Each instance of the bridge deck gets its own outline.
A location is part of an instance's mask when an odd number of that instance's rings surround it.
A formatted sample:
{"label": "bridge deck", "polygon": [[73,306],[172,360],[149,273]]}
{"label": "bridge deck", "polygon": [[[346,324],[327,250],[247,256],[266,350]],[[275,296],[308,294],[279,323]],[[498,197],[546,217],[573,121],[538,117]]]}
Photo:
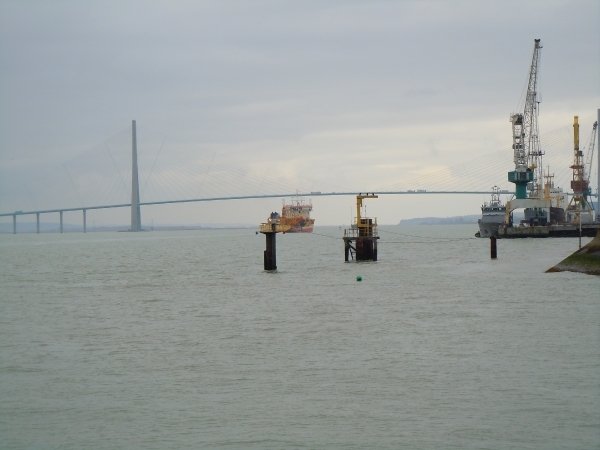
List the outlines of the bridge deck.
{"label": "bridge deck", "polygon": [[[355,196],[360,194],[360,192],[312,192],[308,193],[276,194],[241,196],[219,197],[187,199],[147,202],[140,202],[140,206],[183,203],[214,201],[237,200],[271,198],[300,196],[307,197],[336,196]],[[124,203],[122,204],[104,205],[49,209],[43,210],[18,211],[7,213],[0,213],[0,217],[39,214],[78,211],[115,208],[130,207],[132,203]],[[464,194],[491,195],[492,191],[388,191],[386,192],[374,192],[374,194],[381,195],[421,195],[444,194]]]}

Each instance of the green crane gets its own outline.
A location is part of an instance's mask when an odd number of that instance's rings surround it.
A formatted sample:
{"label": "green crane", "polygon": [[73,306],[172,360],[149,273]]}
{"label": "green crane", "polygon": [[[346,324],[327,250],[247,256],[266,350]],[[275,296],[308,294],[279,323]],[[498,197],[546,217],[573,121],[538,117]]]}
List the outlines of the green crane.
{"label": "green crane", "polygon": [[543,170],[542,161],[543,152],[540,150],[537,119],[538,111],[538,102],[536,89],[537,85],[537,76],[541,46],[540,39],[535,39],[533,56],[529,74],[527,94],[525,101],[524,112],[512,114],[510,118],[513,134],[513,147],[515,170],[508,172],[508,181],[516,185],[515,195],[517,199],[527,199],[527,189],[529,184],[532,197],[541,197],[542,191]]}

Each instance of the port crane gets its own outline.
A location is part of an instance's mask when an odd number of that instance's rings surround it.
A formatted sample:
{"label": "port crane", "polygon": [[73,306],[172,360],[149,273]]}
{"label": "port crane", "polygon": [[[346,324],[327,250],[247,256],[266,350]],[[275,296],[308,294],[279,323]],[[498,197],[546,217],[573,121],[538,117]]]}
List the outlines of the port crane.
{"label": "port crane", "polygon": [[516,185],[515,194],[516,199],[526,199],[528,187],[531,192],[530,197],[540,198],[542,191],[543,170],[542,159],[543,153],[540,148],[538,124],[538,108],[539,104],[537,92],[538,69],[542,45],[540,39],[535,39],[533,55],[529,73],[524,109],[523,113],[512,113],[509,120],[512,124],[513,142],[513,149],[515,170],[508,173],[508,180]]}
{"label": "port crane", "polygon": [[593,125],[592,131],[589,143],[587,160],[584,167],[584,174],[587,181],[588,187],[588,192],[585,193],[586,196],[591,194],[591,188],[589,188],[590,184],[590,179],[592,171],[592,164],[595,147],[597,132],[597,128],[598,122],[596,121]]}
{"label": "port crane", "polygon": [[586,197],[591,193],[589,186],[589,172],[587,179],[585,176],[585,167],[583,159],[583,153],[579,147],[579,129],[578,116],[574,116],[574,158],[573,163],[570,167],[573,171],[573,178],[571,182],[571,187],[573,191],[573,195],[567,207],[567,213],[569,218],[572,223],[577,223],[581,224],[585,216],[587,217],[586,222],[593,221],[592,209]]}
{"label": "port crane", "polygon": [[508,173],[508,181],[515,184],[515,195],[511,200],[506,202],[506,210],[505,223],[512,224],[512,212],[516,209],[524,208],[525,218],[529,223],[542,225],[552,221],[552,205],[553,197],[559,207],[561,188],[554,188],[551,178],[547,176],[549,185],[547,190],[543,185],[544,178],[543,165],[543,152],[540,147],[538,121],[538,115],[539,103],[537,89],[539,64],[542,46],[540,39],[535,39],[527,86],[524,108],[523,112],[514,113],[509,117],[512,125],[514,170]]}

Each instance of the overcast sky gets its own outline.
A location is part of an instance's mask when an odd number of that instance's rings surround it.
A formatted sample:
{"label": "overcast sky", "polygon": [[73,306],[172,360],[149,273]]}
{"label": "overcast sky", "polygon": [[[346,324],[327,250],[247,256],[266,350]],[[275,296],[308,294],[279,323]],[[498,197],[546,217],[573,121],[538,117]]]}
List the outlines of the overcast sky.
{"label": "overcast sky", "polygon": [[[27,181],[42,166],[65,164],[128,128],[133,120],[161,143],[161,137],[222,161],[233,161],[256,174],[275,173],[289,180],[289,186],[310,186],[317,190],[375,190],[424,173],[432,173],[511,146],[510,113],[518,109],[527,77],[535,37],[543,43],[539,80],[541,135],[572,124],[574,114],[593,120],[600,105],[600,1],[585,1],[191,1],[156,2],[140,1],[5,1],[0,2],[0,177],[0,213],[46,207],[33,184]],[[143,222],[151,217],[158,223],[258,222],[280,206],[281,199],[142,209]],[[385,224],[416,216],[476,214],[483,198],[471,197],[412,199],[401,197],[372,201],[372,210]],[[316,224],[347,224],[352,197],[314,200]],[[97,223],[128,222],[128,211],[92,213]],[[495,169],[503,182],[513,160],[509,149],[506,168]],[[16,176],[25,187],[14,190]],[[150,154],[140,147],[140,159]]]}

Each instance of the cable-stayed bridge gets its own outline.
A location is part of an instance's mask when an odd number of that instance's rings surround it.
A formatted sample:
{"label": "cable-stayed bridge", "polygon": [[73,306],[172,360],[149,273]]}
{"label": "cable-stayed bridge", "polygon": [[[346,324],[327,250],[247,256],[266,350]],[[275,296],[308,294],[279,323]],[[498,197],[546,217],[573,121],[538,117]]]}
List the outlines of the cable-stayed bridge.
{"label": "cable-stayed bridge", "polygon": [[[144,206],[199,202],[275,198],[297,196],[345,196],[368,192],[384,195],[449,195],[466,194],[489,195],[493,185],[499,186],[504,194],[512,193],[515,187],[507,181],[507,172],[512,169],[512,148],[480,155],[465,162],[402,177],[400,182],[395,182],[396,177],[379,176],[379,171],[385,172],[385,168],[360,165],[342,167],[339,171],[363,173],[371,169],[381,184],[375,190],[371,186],[349,187],[343,176],[325,177],[315,180],[305,174],[315,172],[315,168],[304,165],[300,156],[290,162],[289,154],[283,159],[262,158],[259,150],[252,150],[253,158],[240,159],[238,154],[229,155],[217,147],[199,149],[196,145],[148,136],[152,134],[145,129],[140,142],[131,129],[127,128],[99,145],[63,164],[43,168],[31,176],[21,176],[5,183],[0,201],[0,217],[13,217],[13,233],[17,231],[17,217],[35,215],[39,232],[40,214],[59,214],[61,233],[63,228],[63,216],[65,212],[82,211],[83,231],[86,231],[87,211],[117,208],[132,208],[131,231],[141,230],[140,208]],[[549,165],[554,176],[555,185],[564,187],[566,192],[572,176],[570,166],[573,156],[573,131],[570,125],[541,136],[545,164]],[[595,118],[582,119],[581,144],[589,146],[587,132]],[[141,149],[138,174],[137,146]],[[360,180],[361,176],[351,176],[351,183]],[[597,181],[597,170],[592,178]]]}

